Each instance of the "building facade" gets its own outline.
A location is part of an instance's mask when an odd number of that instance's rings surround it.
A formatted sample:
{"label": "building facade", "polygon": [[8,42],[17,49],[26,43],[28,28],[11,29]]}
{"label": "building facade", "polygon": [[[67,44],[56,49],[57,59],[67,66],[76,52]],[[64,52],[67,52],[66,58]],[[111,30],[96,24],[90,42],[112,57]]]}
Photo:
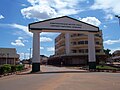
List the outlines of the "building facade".
{"label": "building facade", "polygon": [[40,55],[40,64],[45,64],[46,66],[48,59],[48,57],[44,55]]}
{"label": "building facade", "polygon": [[113,62],[120,62],[120,50],[117,50],[113,52],[112,57],[113,58],[111,58]]}
{"label": "building facade", "polygon": [[[88,33],[82,32],[80,33],[70,33],[66,35],[66,33],[62,33],[58,36],[55,39],[55,55],[49,59],[49,63],[54,64],[60,64],[62,61],[64,65],[83,65],[88,64]],[[96,58],[96,62],[99,63],[99,61],[103,59],[105,55],[105,54],[103,50],[103,43],[102,32],[101,30],[98,32],[93,32],[94,34],[95,46]],[[68,53],[65,52],[68,51]]]}
{"label": "building facade", "polygon": [[0,65],[7,64],[15,65],[16,64],[19,62],[19,53],[18,55],[15,48],[0,48]]}
{"label": "building facade", "polygon": [[[80,60],[85,61],[84,58],[85,57],[80,56],[80,54],[78,55],[73,53],[73,52],[78,53],[77,51],[71,49],[70,34],[71,33],[80,33],[84,32],[84,33],[88,34],[88,54],[85,58],[87,58],[87,60],[89,63],[89,69],[96,69],[96,55],[95,51],[94,34],[92,33],[97,32],[99,32],[99,27],[94,26],[76,19],[72,18],[68,16],[61,16],[63,17],[59,17],[50,19],[37,22],[31,23],[29,25],[29,31],[33,33],[33,49],[32,66],[32,72],[35,72],[40,71],[40,47],[39,49],[40,45],[40,33],[43,32],[58,32],[65,33],[65,43],[62,44],[65,44],[65,52],[66,50],[65,54],[63,49],[60,55],[57,51],[57,54],[54,55],[56,56],[52,58],[50,57],[48,61],[48,64],[51,64],[51,62],[58,64],[61,63],[68,65],[69,64],[81,64],[79,63],[75,63],[77,62],[77,56],[79,60],[78,61],[80,62],[82,61]],[[71,58],[75,59],[75,61],[73,60],[71,60]],[[71,55],[71,50],[73,51]],[[59,59],[54,59],[57,57]],[[84,59],[79,59],[79,58],[83,58]],[[55,46],[58,47],[59,49],[59,46]],[[62,48],[61,45],[60,48]],[[75,58],[72,57],[75,56]],[[58,42],[60,42],[59,40]]]}

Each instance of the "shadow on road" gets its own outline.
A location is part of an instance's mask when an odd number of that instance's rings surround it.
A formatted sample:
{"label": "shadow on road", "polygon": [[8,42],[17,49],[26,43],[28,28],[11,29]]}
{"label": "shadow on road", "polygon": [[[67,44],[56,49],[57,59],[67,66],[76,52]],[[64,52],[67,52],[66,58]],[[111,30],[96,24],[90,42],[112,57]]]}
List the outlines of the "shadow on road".
{"label": "shadow on road", "polygon": [[51,71],[47,72],[42,72],[30,73],[33,74],[47,74],[60,73],[88,73],[88,71]]}
{"label": "shadow on road", "polygon": [[34,72],[24,73],[20,73],[16,75],[22,75],[35,74],[52,74],[65,73],[89,73],[89,71],[52,71],[44,72],[40,71],[38,72]]}

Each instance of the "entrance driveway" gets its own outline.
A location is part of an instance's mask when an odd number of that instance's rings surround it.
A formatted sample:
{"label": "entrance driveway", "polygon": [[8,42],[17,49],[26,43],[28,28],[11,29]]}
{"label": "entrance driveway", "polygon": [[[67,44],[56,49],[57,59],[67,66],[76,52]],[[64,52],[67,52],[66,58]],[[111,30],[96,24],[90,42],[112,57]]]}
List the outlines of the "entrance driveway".
{"label": "entrance driveway", "polygon": [[0,90],[109,90],[120,90],[120,73],[116,73],[102,72],[88,72],[83,70],[69,69],[68,69],[64,67],[60,67],[46,66],[41,66],[41,71],[43,72],[39,72],[31,74],[27,74],[23,73],[24,74],[8,76],[0,78]]}

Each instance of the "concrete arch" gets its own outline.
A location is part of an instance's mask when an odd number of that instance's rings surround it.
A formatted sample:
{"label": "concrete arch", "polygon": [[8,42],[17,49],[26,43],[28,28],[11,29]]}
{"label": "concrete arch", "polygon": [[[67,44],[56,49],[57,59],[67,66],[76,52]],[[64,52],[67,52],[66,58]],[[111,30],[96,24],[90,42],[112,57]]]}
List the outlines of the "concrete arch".
{"label": "concrete arch", "polygon": [[95,69],[96,67],[96,65],[95,48],[94,36],[93,32],[98,32],[99,30],[99,28],[95,26],[88,24],[67,16],[62,16],[64,17],[60,17],[46,20],[42,21],[29,24],[29,31],[33,33],[33,49],[32,66],[32,72],[36,72],[40,71],[40,47],[39,49],[40,45],[40,37],[39,33],[44,32],[62,32],[66,33],[65,38],[66,40],[67,38],[68,42],[66,42],[66,54],[69,54],[70,50],[69,52],[69,33],[75,33],[84,32],[88,33],[88,46],[89,54],[88,52],[89,58],[89,68],[91,69]]}

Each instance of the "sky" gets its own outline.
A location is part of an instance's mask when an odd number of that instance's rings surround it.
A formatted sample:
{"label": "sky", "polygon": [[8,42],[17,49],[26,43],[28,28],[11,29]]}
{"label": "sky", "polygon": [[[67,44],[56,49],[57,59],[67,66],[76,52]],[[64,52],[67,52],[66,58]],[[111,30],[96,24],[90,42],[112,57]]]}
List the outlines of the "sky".
{"label": "sky", "polygon": [[[33,35],[29,32],[28,28],[28,24],[39,21],[62,16],[68,16],[93,25],[98,26],[101,31],[102,29],[103,35],[103,41],[104,49],[110,49],[112,54],[115,50],[120,50],[120,30],[119,19],[114,15],[120,15],[120,0],[1,0],[0,3],[0,48],[16,48],[18,54],[20,54],[20,59],[26,59],[30,57],[30,48],[32,48],[32,39]],[[54,54],[55,49],[54,48],[54,40],[56,36],[60,34],[58,33],[53,33],[43,32],[45,33],[40,33],[40,54],[43,55],[49,56]]]}

